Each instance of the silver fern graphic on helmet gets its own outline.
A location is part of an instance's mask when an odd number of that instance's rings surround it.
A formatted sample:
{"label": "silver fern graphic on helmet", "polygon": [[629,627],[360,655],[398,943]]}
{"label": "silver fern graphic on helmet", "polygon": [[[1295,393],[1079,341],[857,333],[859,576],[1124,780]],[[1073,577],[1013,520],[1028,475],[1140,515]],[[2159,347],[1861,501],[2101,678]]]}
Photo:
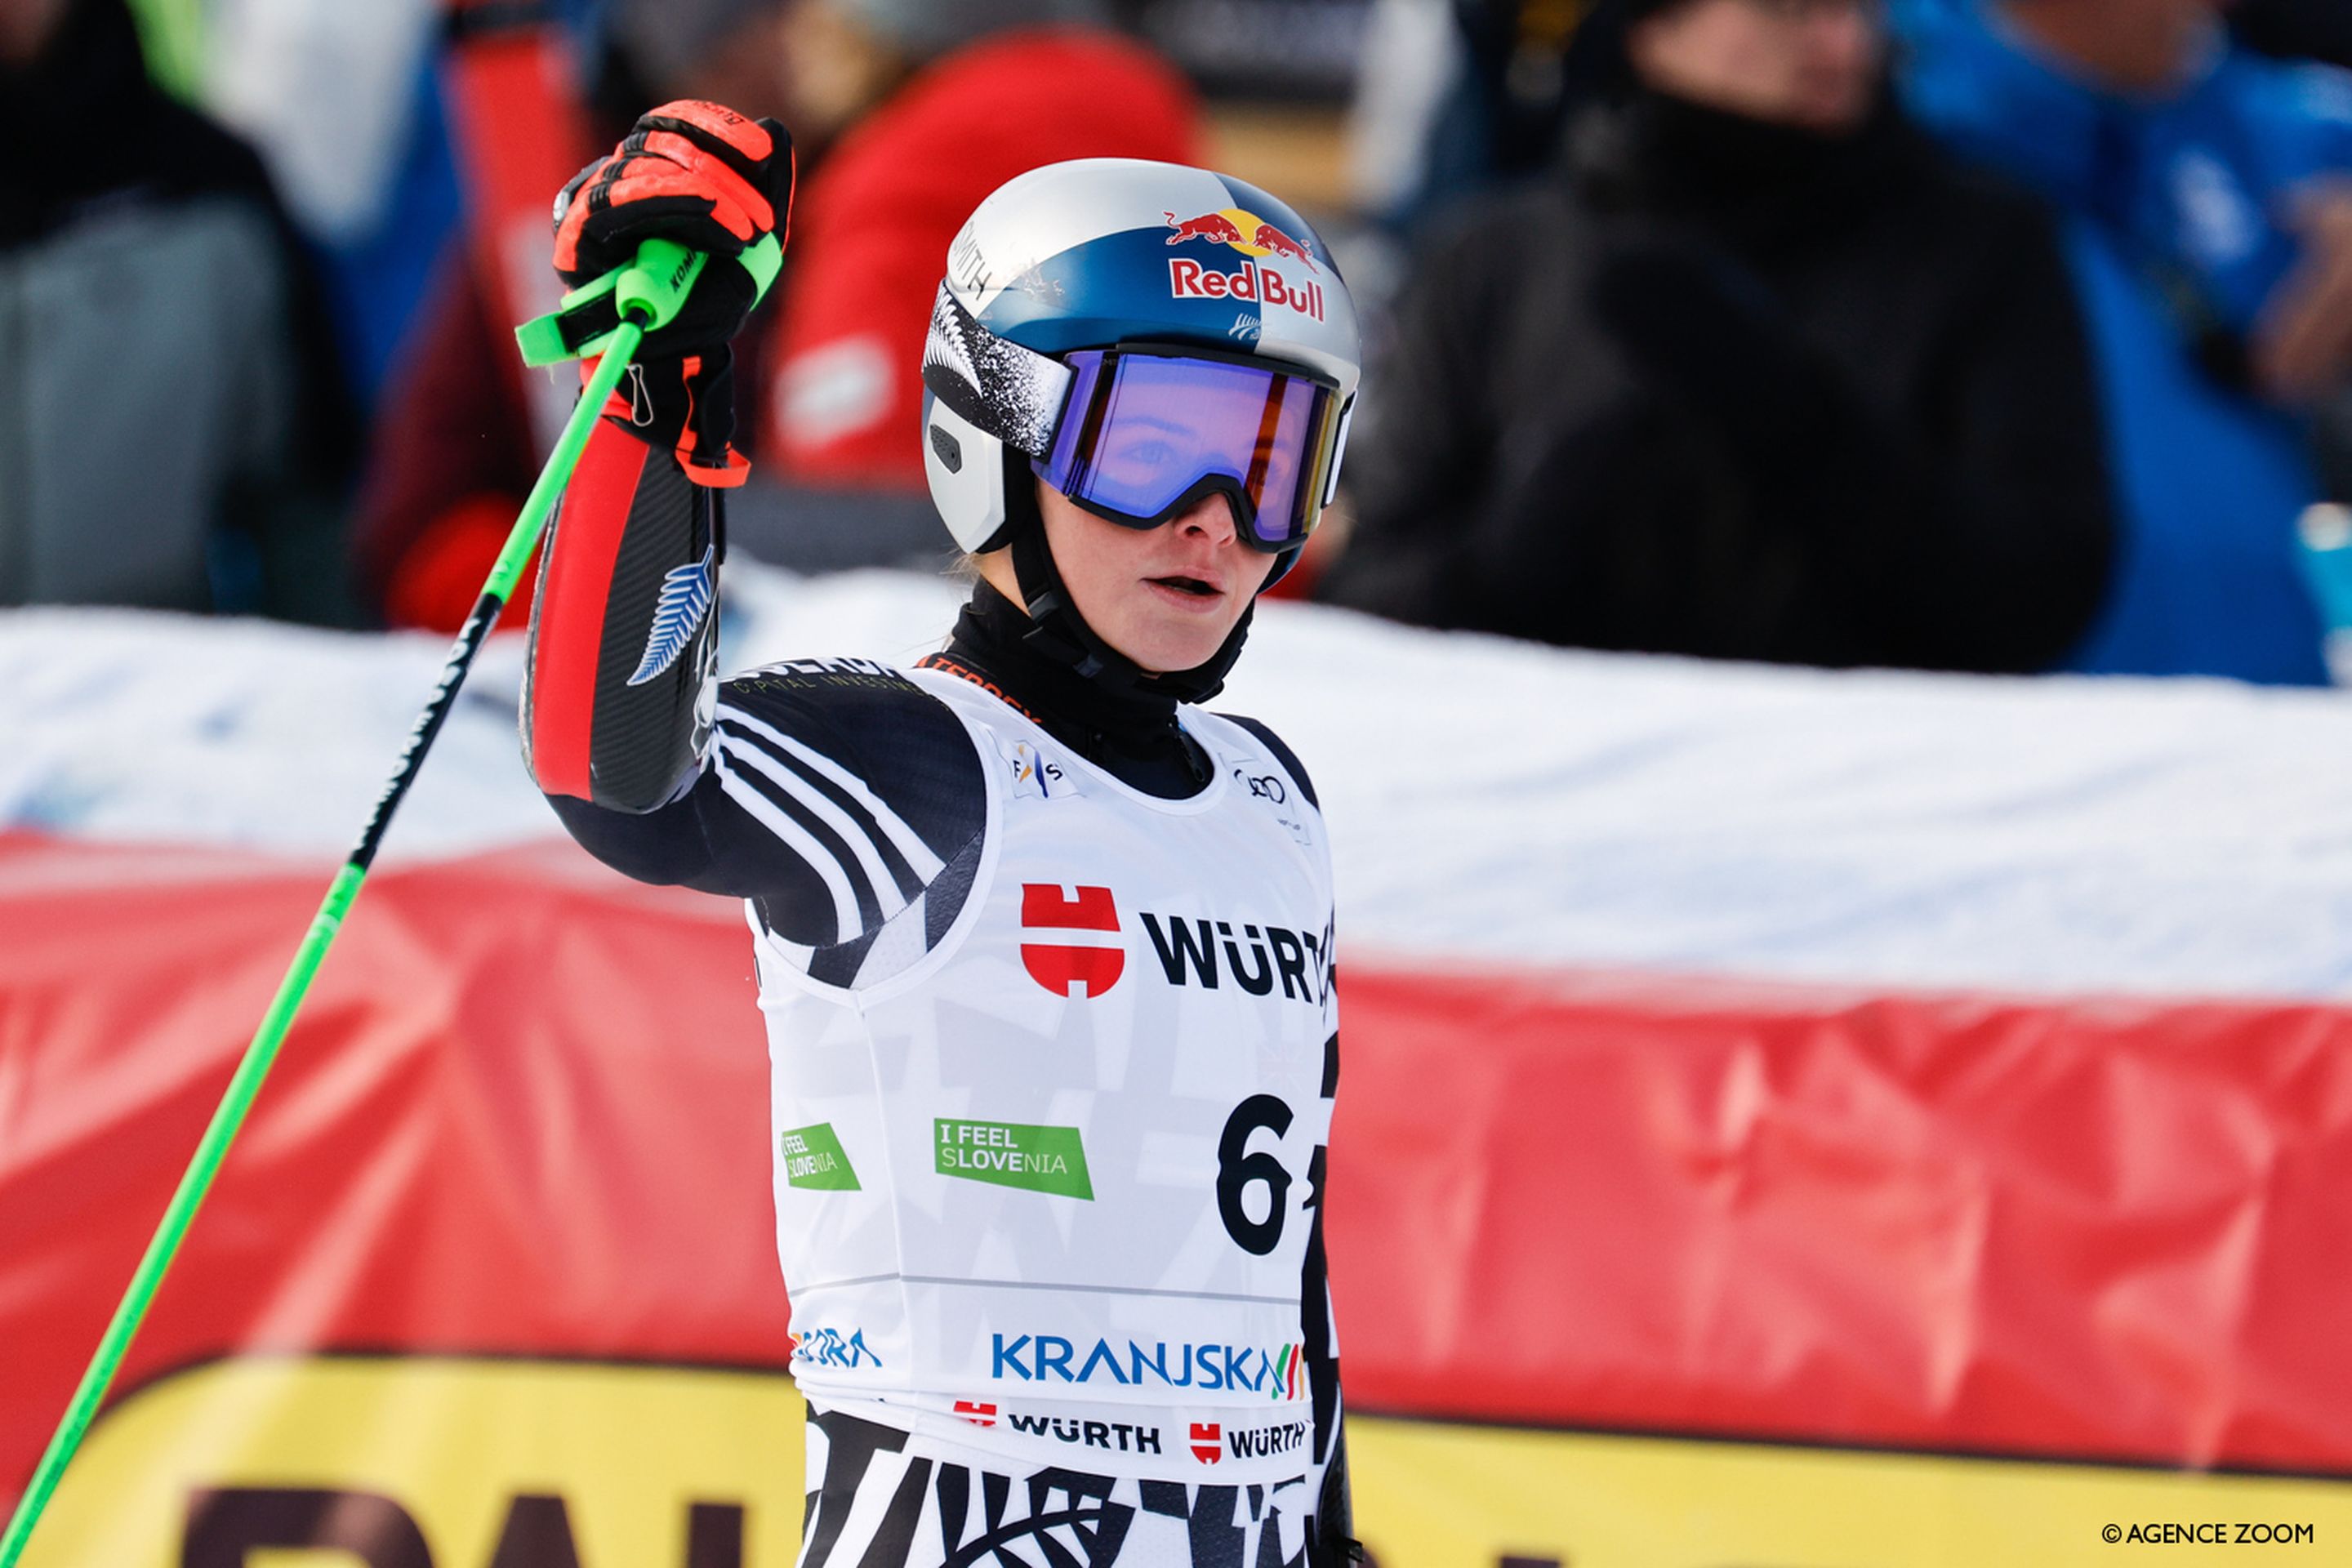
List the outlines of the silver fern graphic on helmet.
{"label": "silver fern graphic on helmet", "polygon": [[715,594],[713,573],[716,547],[708,547],[701,560],[672,569],[666,574],[658,595],[643,657],[625,684],[634,688],[650,681],[670,667],[691,642],[709,611]]}
{"label": "silver fern graphic on helmet", "polygon": [[938,290],[923,357],[922,378],[926,388],[974,426],[1031,456],[1044,456],[1050,445],[1072,377],[1067,366],[993,334],[975,321],[944,282]]}

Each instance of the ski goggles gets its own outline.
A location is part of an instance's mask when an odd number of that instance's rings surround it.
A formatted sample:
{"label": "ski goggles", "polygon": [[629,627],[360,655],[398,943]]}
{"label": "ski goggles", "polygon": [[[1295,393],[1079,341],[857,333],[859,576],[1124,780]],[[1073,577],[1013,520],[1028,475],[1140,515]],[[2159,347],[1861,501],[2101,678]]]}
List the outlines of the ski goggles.
{"label": "ski goggles", "polygon": [[1079,505],[1111,521],[1140,531],[1160,526],[1213,492],[1228,496],[1242,542],[1263,552],[1279,552],[1303,544],[1333,496],[1350,411],[1333,382],[1253,357],[1181,346],[1136,345],[1074,351],[1055,359],[998,337],[976,322],[942,283],[936,299],[922,372],[925,388],[964,420],[1028,457],[1036,475]]}
{"label": "ski goggles", "polygon": [[1326,380],[1192,349],[1129,348],[1075,351],[1062,357],[1072,379],[1050,447],[1030,465],[1046,483],[1091,512],[1138,530],[1159,527],[1215,492],[1227,496],[1243,542],[1269,553],[1297,548],[1311,534],[1329,497],[1344,424],[1339,391]]}

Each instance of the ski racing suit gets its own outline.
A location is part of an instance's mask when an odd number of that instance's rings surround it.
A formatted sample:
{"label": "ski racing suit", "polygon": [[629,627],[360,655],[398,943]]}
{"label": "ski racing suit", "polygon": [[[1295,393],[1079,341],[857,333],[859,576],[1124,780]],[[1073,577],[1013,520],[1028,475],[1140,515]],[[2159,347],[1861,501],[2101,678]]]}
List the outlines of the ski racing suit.
{"label": "ski racing suit", "polygon": [[860,658],[798,658],[719,680],[715,602],[722,527],[716,493],[690,483],[671,453],[635,438],[616,399],[575,468],[541,563],[521,722],[532,775],[578,842],[628,876],[744,900],[772,1063],[772,1184],[779,1250],[792,1304],[792,1372],[811,1405],[803,1563],[1297,1564],[1339,1561],[1350,1526],[1319,1208],[1337,1070],[1332,891],[1325,829],[1309,779],[1264,725],[1129,694],[1111,698],[1024,647],[1024,613],[982,584],[944,652],[909,670]]}

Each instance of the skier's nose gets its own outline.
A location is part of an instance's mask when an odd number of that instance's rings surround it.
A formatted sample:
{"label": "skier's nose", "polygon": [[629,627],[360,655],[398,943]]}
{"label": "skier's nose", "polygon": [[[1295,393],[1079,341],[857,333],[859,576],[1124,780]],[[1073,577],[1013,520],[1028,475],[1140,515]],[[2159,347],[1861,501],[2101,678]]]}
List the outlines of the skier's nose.
{"label": "skier's nose", "polygon": [[1173,520],[1180,532],[1205,534],[1214,545],[1223,545],[1238,537],[1238,527],[1229,498],[1221,492],[1211,492]]}

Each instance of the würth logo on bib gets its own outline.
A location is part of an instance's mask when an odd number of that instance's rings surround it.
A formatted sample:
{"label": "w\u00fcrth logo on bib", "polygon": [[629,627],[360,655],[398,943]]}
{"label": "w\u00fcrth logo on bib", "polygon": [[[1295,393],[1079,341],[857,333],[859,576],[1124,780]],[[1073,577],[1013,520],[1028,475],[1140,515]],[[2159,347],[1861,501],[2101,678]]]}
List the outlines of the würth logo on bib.
{"label": "w\u00fcrth logo on bib", "polygon": [[1020,949],[1026,972],[1041,985],[1063,996],[1100,997],[1118,981],[1124,970],[1125,955],[1118,916],[1110,889],[1083,886],[1067,889],[1056,884],[1023,884],[1022,924],[1025,938]]}
{"label": "w\u00fcrth logo on bib", "polygon": [[1215,1464],[1223,1458],[1221,1423],[1190,1423],[1191,1451],[1198,1461],[1206,1464]]}

